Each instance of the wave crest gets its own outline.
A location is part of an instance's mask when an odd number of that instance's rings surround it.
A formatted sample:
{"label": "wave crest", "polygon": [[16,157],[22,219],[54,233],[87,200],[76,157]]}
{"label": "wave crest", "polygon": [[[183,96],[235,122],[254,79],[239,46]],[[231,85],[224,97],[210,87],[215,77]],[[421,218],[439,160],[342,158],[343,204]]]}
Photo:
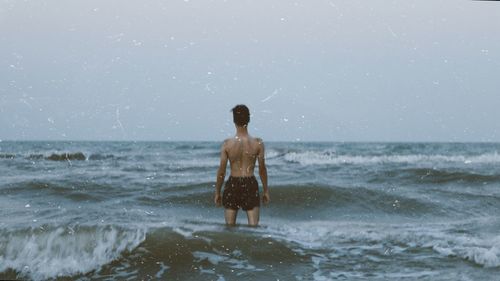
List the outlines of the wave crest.
{"label": "wave crest", "polygon": [[100,268],[104,265],[118,258],[122,252],[132,250],[145,240],[146,232],[141,229],[131,230],[110,226],[78,227],[73,228],[69,227],[45,228],[31,228],[10,232],[3,229],[0,233],[0,273],[10,269],[16,271],[24,278],[39,280],[86,273]]}
{"label": "wave crest", "polygon": [[447,163],[482,164],[500,163],[500,156],[497,152],[471,156],[461,155],[453,155],[453,156],[437,154],[431,155],[420,154],[398,155],[379,155],[375,156],[361,155],[340,155],[329,152],[306,151],[304,152],[288,152],[283,156],[284,160],[293,163],[297,163],[303,165],[331,165],[354,164],[360,165],[365,164],[396,163]]}

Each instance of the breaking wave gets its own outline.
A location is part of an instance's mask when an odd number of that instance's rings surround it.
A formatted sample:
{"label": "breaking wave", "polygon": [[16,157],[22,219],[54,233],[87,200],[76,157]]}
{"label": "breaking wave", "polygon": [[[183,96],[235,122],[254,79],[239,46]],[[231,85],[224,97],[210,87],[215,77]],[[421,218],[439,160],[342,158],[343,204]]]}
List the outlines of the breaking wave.
{"label": "breaking wave", "polygon": [[73,228],[69,227],[49,227],[31,228],[14,231],[0,230],[0,272],[14,270],[23,278],[38,280],[80,274],[99,269],[104,265],[116,259],[125,252],[132,250],[145,240],[146,232],[140,229],[130,230],[114,226],[79,226]]}
{"label": "breaking wave", "polygon": [[467,164],[483,164],[500,163],[500,156],[497,152],[471,156],[461,155],[455,155],[451,156],[443,155],[429,155],[421,154],[399,155],[382,155],[378,156],[354,155],[340,155],[329,152],[305,151],[307,152],[288,152],[283,157],[286,161],[303,165],[321,165],[364,164],[397,163],[436,163],[451,162]]}

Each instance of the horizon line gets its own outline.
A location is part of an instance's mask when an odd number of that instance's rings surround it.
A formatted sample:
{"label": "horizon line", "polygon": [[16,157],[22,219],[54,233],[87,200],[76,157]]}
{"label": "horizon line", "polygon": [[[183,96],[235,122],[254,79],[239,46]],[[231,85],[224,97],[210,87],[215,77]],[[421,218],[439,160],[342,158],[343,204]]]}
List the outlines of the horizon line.
{"label": "horizon line", "polygon": [[[500,143],[500,141],[490,140],[471,140],[467,141],[463,140],[410,140],[412,141],[404,140],[268,140],[264,140],[265,143],[493,143]],[[58,139],[53,140],[41,139],[0,139],[0,143],[5,142],[212,142],[217,143],[225,141],[223,140],[181,140],[183,139],[175,140],[104,140],[94,140],[74,139],[70,140]]]}

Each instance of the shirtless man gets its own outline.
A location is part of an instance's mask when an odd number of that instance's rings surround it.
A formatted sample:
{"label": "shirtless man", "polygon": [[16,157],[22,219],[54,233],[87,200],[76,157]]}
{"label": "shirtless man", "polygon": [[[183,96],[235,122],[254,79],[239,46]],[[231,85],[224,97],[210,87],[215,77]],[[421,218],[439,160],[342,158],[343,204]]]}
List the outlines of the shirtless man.
{"label": "shirtless man", "polygon": [[[259,214],[260,200],[258,187],[258,183],[254,175],[254,171],[256,160],[258,160],[259,168],[259,173],[263,188],[263,193],[262,200],[266,205],[270,200],[269,192],[267,182],[267,169],[265,165],[265,157],[264,144],[260,138],[253,138],[248,133],[247,126],[250,120],[249,109],[244,105],[237,105],[232,109],[234,122],[236,127],[236,135],[232,138],[225,140],[221,148],[220,159],[220,166],[217,173],[216,187],[214,201],[217,206],[224,206],[225,210],[225,220],[227,225],[235,225],[237,213],[240,208],[247,212],[248,225],[253,226],[257,226],[259,222]],[[221,197],[221,190],[225,177],[227,162],[229,158],[231,174],[224,187],[224,191]]]}

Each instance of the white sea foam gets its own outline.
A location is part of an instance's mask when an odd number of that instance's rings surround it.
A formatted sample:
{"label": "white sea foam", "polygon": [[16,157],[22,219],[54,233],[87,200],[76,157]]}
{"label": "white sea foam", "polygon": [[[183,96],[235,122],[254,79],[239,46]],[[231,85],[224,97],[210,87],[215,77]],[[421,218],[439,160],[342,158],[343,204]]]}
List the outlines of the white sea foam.
{"label": "white sea foam", "polygon": [[272,159],[277,157],[281,154],[278,151],[271,149],[267,150],[266,149],[265,158],[268,159]]}
{"label": "white sea foam", "polygon": [[[428,248],[443,256],[452,256],[459,257],[485,267],[500,267],[500,235],[487,237],[474,236],[467,234],[458,234],[451,231],[452,225],[433,224],[405,225],[398,224],[344,223],[321,221],[316,221],[297,224],[283,225],[267,229],[272,232],[275,238],[297,243],[307,248],[328,249],[335,249],[339,244],[346,243],[352,244],[361,243],[365,245],[394,245],[390,250],[391,253],[403,251],[408,248]],[[406,245],[404,247],[395,245]]]}
{"label": "white sea foam", "polygon": [[289,152],[284,155],[284,159],[289,162],[298,163],[302,165],[330,165],[353,164],[368,164],[391,163],[434,163],[451,162],[467,164],[496,163],[500,163],[500,156],[497,152],[471,156],[459,155],[455,155],[451,156],[438,154],[434,155],[417,154],[403,155],[384,155],[374,156],[344,155],[340,155],[318,151],[306,151],[304,152]]}
{"label": "white sea foam", "polygon": [[[453,234],[450,230],[454,228],[453,224],[444,225],[440,223],[414,224],[350,222],[315,221],[296,223],[277,223],[271,226],[245,229],[247,231],[254,232],[267,238],[282,240],[298,244],[305,248],[312,249],[334,249],[341,244],[352,244],[361,243],[365,245],[385,245],[389,244],[404,245],[408,248],[416,247],[433,249],[436,253],[446,256],[457,256],[486,267],[500,267],[500,235],[493,237],[485,238],[463,234]],[[215,223],[195,224],[184,222],[182,232],[177,227],[173,230],[188,238],[192,238],[193,233],[203,231],[224,231],[224,227]],[[404,251],[405,247],[395,246],[391,253]]]}
{"label": "white sea foam", "polygon": [[[354,248],[357,243],[362,244],[360,250],[375,248],[392,253],[401,253],[410,248],[431,249],[438,254],[444,257],[449,256],[459,257],[485,267],[500,267],[500,235],[489,237],[482,237],[461,233],[453,233],[453,229],[458,226],[449,223],[445,225],[441,223],[414,224],[351,222],[311,221],[298,223],[277,223],[271,226],[249,229],[247,231],[255,232],[266,237],[299,244],[304,248],[324,250],[329,249],[337,249],[342,244],[351,244]],[[185,223],[183,231],[178,233],[190,238],[194,232],[205,231],[223,231],[223,227],[209,223],[205,224],[193,224]],[[394,245],[389,249],[383,249],[388,245]],[[462,222],[457,222],[459,226]],[[371,247],[366,245],[376,245]]]}
{"label": "white sea foam", "polygon": [[93,270],[97,270],[102,266],[119,257],[120,254],[126,250],[130,251],[139,245],[146,238],[146,231],[141,229],[133,230],[122,230],[112,227],[97,227],[81,228],[77,230],[60,227],[49,230],[31,229],[20,231],[1,233],[0,242],[0,273],[10,268],[20,272],[21,276],[29,279],[40,280],[85,273]]}
{"label": "white sea foam", "polygon": [[[329,249],[334,250],[331,255],[325,254],[325,256],[317,255],[313,257],[312,262],[315,269],[313,280],[327,280],[338,279],[337,274],[342,274],[342,278],[361,278],[356,276],[357,272],[340,272],[331,271],[328,266],[323,266],[323,263],[328,263],[340,256],[351,255],[354,248],[359,248],[360,255],[367,248],[370,252],[377,251],[383,256],[396,254],[401,258],[401,254],[414,252],[418,247],[422,250],[431,249],[442,258],[451,257],[457,257],[487,268],[500,268],[500,235],[492,237],[479,237],[466,234],[455,234],[441,224],[417,225],[384,224],[358,223],[340,223],[320,221],[290,225],[282,225],[273,230],[269,229],[273,232],[276,239],[280,239],[301,245],[302,247],[321,250]],[[435,278],[436,272],[431,271],[406,272],[400,272],[396,275],[392,273],[377,273],[379,279],[404,279]],[[344,251],[345,245],[349,245],[348,250]]]}

